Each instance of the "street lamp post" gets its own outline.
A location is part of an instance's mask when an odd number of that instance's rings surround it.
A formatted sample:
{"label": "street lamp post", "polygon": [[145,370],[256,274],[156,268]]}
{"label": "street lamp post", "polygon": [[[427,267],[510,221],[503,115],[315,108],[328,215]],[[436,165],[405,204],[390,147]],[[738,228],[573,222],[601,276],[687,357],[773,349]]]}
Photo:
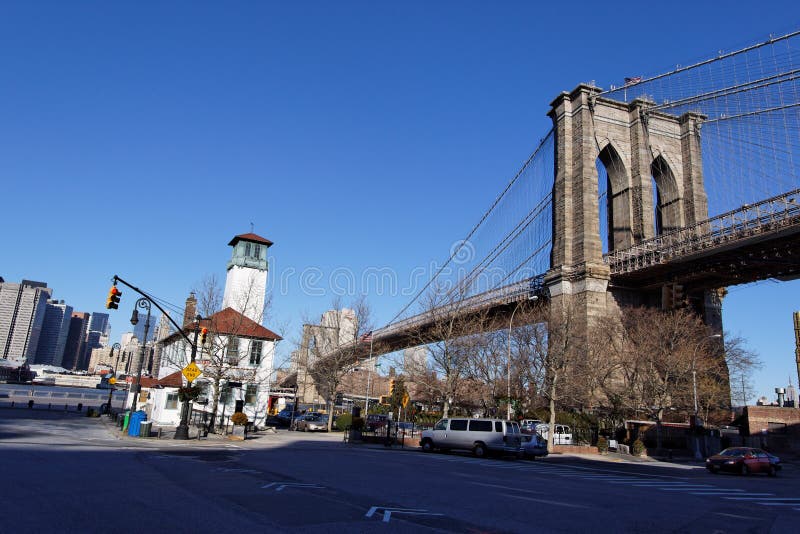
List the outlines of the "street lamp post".
{"label": "street lamp post", "polygon": [[[692,427],[696,427],[697,423],[699,410],[698,403],[696,369],[696,358],[700,347],[704,345],[708,339],[718,339],[723,336],[720,334],[714,334],[705,337],[697,344],[693,351],[692,364],[693,399],[693,407],[694,411],[693,415],[694,419]],[[701,460],[702,456],[700,452],[698,436],[695,434],[694,440],[695,446],[694,455],[696,460]]]}
{"label": "street lamp post", "polygon": [[[114,350],[117,349],[117,359],[115,363],[114,368],[112,375],[115,379],[116,375],[117,365],[119,361],[121,346],[119,343],[114,343],[111,348],[109,356],[109,361],[112,359]],[[111,410],[112,396],[114,389],[114,385],[109,382],[109,393],[108,402],[106,408],[106,414],[110,416],[111,414]]]}
{"label": "street lamp post", "polygon": [[[523,301],[517,301],[511,315],[509,322],[509,328],[507,344],[508,349],[507,368],[507,419],[511,421],[512,417],[511,390],[511,344],[513,320],[514,316],[520,305]],[[529,295],[528,300],[536,300],[539,298],[535,295]]]}
{"label": "street lamp post", "polygon": [[[368,375],[366,397],[364,414],[364,418],[366,418],[368,414],[369,402],[369,398],[371,391],[371,379],[372,369],[368,367]],[[370,335],[370,346],[369,359],[372,360],[373,346],[373,337],[371,332]],[[375,361],[372,362],[373,367],[377,365]]]}
{"label": "street lamp post", "polygon": [[[191,401],[187,398],[183,403],[181,410],[181,419],[173,439],[180,440],[189,440],[188,429],[189,406]],[[197,344],[198,337],[200,330],[200,324],[201,316],[198,314],[195,318],[196,321],[194,327],[194,337],[191,349],[191,362],[194,363],[196,358]],[[191,387],[191,382],[188,383]]]}
{"label": "street lamp post", "polygon": [[130,322],[135,326],[139,321],[137,308],[141,308],[147,310],[144,332],[140,354],[138,362],[139,363],[136,378],[132,386],[133,396],[131,406],[131,412],[136,411],[139,394],[141,389],[140,382],[146,347],[146,342],[150,326],[151,304],[147,298],[139,298],[136,302]]}

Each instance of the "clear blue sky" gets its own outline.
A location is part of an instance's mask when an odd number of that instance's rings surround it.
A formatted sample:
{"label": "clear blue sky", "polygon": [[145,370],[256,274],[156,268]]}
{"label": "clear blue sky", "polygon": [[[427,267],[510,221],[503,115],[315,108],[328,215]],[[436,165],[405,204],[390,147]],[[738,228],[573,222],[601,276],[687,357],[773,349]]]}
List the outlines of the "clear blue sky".
{"label": "clear blue sky", "polygon": [[[544,6],[539,2],[52,2],[6,1],[0,7],[0,172],[2,176],[0,223],[0,273],[7,281],[42,280],[78,311],[102,311],[111,276],[116,274],[178,305],[203,276],[216,273],[223,281],[230,237],[251,230],[273,240],[271,281],[275,296],[271,327],[286,327],[285,353],[303,319],[323,312],[333,297],[326,281],[373,268],[393,268],[404,288],[414,269],[445,258],[453,242],[463,236],[517,170],[549,128],[548,103],[562,91],[592,80],[605,87],[628,76],[654,74],[796,29],[800,13],[795,2],[762,2],[726,7],[716,2],[673,2],[656,7],[638,2],[608,4],[574,2]],[[756,380],[761,395],[795,376],[791,311],[800,308],[800,281],[732,288],[724,304],[726,330],[746,338],[767,364]],[[388,321],[409,297],[369,292],[377,323]],[[113,339],[127,330],[132,294],[125,292],[120,310],[112,313]],[[301,285],[299,273],[313,273]]]}

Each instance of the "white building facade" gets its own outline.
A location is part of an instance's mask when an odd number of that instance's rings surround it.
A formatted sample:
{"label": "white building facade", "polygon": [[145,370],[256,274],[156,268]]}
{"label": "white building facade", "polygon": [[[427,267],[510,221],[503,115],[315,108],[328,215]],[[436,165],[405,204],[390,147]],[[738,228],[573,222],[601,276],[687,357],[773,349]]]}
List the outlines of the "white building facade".
{"label": "white building facade", "polygon": [[[274,373],[275,347],[282,337],[263,326],[266,297],[267,273],[267,249],[274,243],[258,235],[250,233],[235,236],[228,244],[233,248],[231,258],[228,263],[222,310],[197,322],[187,322],[183,327],[183,332],[191,341],[203,327],[208,331],[205,345],[199,341],[195,361],[203,374],[192,383],[203,388],[204,393],[193,405],[193,410],[211,415],[216,388],[220,394],[215,419],[226,421],[238,407],[257,425],[263,425],[266,419]],[[165,377],[184,368],[191,360],[192,346],[179,331],[160,340],[158,377]],[[159,395],[170,407],[158,407],[159,413],[173,414],[172,399],[165,393]]]}

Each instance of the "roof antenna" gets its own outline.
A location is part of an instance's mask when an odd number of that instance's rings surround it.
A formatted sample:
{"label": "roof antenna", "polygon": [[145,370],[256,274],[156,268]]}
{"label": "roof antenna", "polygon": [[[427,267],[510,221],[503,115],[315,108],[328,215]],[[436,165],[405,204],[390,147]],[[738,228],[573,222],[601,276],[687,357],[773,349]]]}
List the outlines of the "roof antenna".
{"label": "roof antenna", "polygon": [[250,222],[250,226],[251,226],[250,232],[253,233],[254,231],[254,226],[253,222]]}

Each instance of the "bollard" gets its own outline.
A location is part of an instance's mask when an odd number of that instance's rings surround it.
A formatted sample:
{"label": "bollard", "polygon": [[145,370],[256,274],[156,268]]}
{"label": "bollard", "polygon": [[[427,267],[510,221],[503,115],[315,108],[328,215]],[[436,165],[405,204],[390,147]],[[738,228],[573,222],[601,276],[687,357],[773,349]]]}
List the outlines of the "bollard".
{"label": "bollard", "polygon": [[158,429],[157,435],[157,439],[161,439],[162,435],[162,429],[160,426]]}
{"label": "bollard", "polygon": [[15,403],[13,400],[11,403],[11,407],[13,408],[15,407]]}
{"label": "bollard", "polygon": [[82,411],[83,404],[82,403],[78,403],[77,407],[77,411]]}
{"label": "bollard", "polygon": [[51,408],[51,403],[48,403],[48,412]]}
{"label": "bollard", "polygon": [[28,401],[28,408],[31,409],[33,408],[34,404],[34,400],[32,399]]}

